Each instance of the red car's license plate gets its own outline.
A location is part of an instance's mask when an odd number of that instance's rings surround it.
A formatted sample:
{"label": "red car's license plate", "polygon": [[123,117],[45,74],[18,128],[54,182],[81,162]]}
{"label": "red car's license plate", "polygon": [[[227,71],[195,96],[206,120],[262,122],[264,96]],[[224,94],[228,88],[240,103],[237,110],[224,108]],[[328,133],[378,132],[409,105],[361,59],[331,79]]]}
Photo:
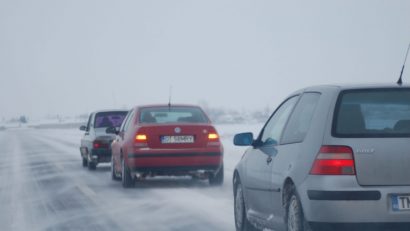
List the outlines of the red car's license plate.
{"label": "red car's license plate", "polygon": [[189,135],[187,136],[162,136],[161,139],[161,143],[165,144],[180,143],[194,143],[194,136],[189,136]]}

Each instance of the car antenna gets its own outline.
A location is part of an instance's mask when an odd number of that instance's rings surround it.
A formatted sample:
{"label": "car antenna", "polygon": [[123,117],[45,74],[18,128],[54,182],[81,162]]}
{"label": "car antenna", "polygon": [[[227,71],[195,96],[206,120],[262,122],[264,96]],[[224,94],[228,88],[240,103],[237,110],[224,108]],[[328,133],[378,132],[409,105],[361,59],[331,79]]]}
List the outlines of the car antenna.
{"label": "car antenna", "polygon": [[169,90],[169,100],[168,104],[169,112],[171,108],[171,104],[172,92],[172,85],[170,85]]}
{"label": "car antenna", "polygon": [[406,53],[406,54],[403,66],[402,67],[401,73],[398,81],[397,82],[398,85],[402,85],[402,77],[405,66],[407,59],[410,48],[410,42]]}

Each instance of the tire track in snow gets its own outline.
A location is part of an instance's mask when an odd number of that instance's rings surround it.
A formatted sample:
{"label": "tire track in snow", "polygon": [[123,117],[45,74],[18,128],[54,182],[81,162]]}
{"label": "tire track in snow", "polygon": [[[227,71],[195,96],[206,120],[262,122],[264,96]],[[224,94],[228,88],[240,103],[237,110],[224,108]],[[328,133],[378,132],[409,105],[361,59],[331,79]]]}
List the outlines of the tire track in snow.
{"label": "tire track in snow", "polygon": [[109,165],[98,166],[96,171],[89,171],[81,166],[81,160],[78,148],[74,143],[80,140],[80,136],[70,138],[59,136],[57,130],[49,134],[43,131],[31,130],[19,134],[23,140],[31,140],[22,146],[23,151],[31,154],[30,166],[33,171],[33,177],[27,180],[37,182],[33,186],[35,200],[28,201],[24,203],[34,203],[45,218],[36,225],[34,230],[110,230],[122,230],[185,231],[196,230],[200,231],[211,230],[219,231],[234,230],[232,187],[231,179],[233,168],[240,155],[232,153],[233,149],[229,147],[225,149],[225,155],[235,155],[225,159],[225,184],[220,187],[210,187],[207,181],[195,181],[188,178],[153,178],[137,183],[137,187],[129,190],[123,189],[119,182],[115,182],[110,179]]}
{"label": "tire track in snow", "polygon": [[[127,217],[125,220],[134,220],[142,230],[233,230],[233,217],[232,208],[233,200],[231,197],[231,187],[230,172],[227,176],[227,181],[223,187],[223,189],[218,187],[210,187],[206,181],[192,185],[192,181],[176,180],[172,178],[167,178],[165,183],[161,182],[158,190],[158,180],[146,180],[143,184],[143,188],[139,188],[140,185],[133,189],[124,191],[119,183],[117,184],[114,192],[121,193],[125,193],[125,198],[120,198],[117,202],[126,206],[117,207],[113,204],[108,204],[106,210],[115,213],[120,213]],[[53,142],[54,147],[58,146],[61,150],[69,148],[74,151],[73,147],[65,141],[60,142],[58,138],[53,138],[46,141]],[[135,208],[139,208],[145,216],[138,213]],[[109,177],[103,180],[110,181]],[[46,139],[46,137],[41,136],[41,139]],[[147,215],[144,211],[149,211]],[[182,197],[179,195],[186,195]]]}
{"label": "tire track in snow", "polygon": [[[78,174],[72,174],[70,169],[73,161],[73,157],[64,155],[54,148],[26,131],[12,131],[7,134],[7,146],[0,147],[3,153],[10,157],[9,159],[3,158],[1,166],[10,166],[6,173],[0,176],[2,201],[7,203],[2,203],[0,216],[2,221],[2,230],[116,230],[121,230],[121,228],[107,216],[104,210],[99,209],[98,204],[89,198],[96,196],[89,192],[85,196],[83,192],[88,191],[80,184],[73,183],[72,179],[76,180],[82,178],[77,178]],[[9,199],[9,202],[5,201],[5,197]],[[69,165],[69,169],[64,167]],[[1,172],[5,172],[4,167]]]}

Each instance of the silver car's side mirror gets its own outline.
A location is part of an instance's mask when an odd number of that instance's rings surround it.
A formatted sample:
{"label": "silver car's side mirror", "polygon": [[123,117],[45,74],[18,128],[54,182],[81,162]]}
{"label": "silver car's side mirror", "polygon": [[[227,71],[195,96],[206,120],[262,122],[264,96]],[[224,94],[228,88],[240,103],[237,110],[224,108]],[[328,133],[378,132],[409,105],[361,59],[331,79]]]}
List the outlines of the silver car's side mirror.
{"label": "silver car's side mirror", "polygon": [[234,145],[241,146],[250,146],[252,145],[254,140],[253,139],[253,133],[249,132],[245,133],[236,134],[234,137],[234,141],[233,139]]}

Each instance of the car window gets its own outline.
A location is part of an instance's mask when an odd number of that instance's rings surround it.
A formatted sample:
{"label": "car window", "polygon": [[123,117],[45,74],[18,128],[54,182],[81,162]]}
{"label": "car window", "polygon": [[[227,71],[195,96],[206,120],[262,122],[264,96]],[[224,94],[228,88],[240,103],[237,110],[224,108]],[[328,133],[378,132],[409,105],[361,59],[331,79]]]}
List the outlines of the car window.
{"label": "car window", "polygon": [[94,114],[90,114],[87,125],[86,130],[87,131],[89,131],[91,127],[91,123],[93,115]]}
{"label": "car window", "polygon": [[336,106],[332,129],[332,135],[336,137],[410,137],[410,89],[405,88],[403,89],[376,89],[354,90],[348,90],[341,92]]}
{"label": "car window", "polygon": [[133,120],[135,113],[134,109],[133,112],[132,110],[129,114],[128,112],[127,120],[124,123],[122,129],[120,131],[124,132],[127,131],[130,124]]}
{"label": "car window", "polygon": [[142,123],[205,123],[209,122],[203,111],[199,108],[195,107],[177,106],[170,107],[155,107],[143,108],[141,111],[139,121]]}
{"label": "car window", "polygon": [[121,124],[119,131],[123,131],[126,123],[128,121],[129,115],[133,112],[131,111],[133,110],[129,111]]}
{"label": "car window", "polygon": [[125,111],[111,111],[109,112],[100,112],[96,113],[95,117],[95,121],[94,126],[96,128],[119,127],[126,116],[127,112]]}
{"label": "car window", "polygon": [[263,145],[276,144],[279,140],[284,127],[285,127],[287,121],[290,114],[291,113],[298,98],[299,97],[295,96],[291,98],[290,98],[283,103],[282,104],[274,113],[265,126],[261,137],[261,141]]}
{"label": "car window", "polygon": [[320,93],[305,93],[301,98],[297,104],[291,116],[284,132],[281,144],[302,142],[304,139],[308,131],[318,102],[320,97]]}

